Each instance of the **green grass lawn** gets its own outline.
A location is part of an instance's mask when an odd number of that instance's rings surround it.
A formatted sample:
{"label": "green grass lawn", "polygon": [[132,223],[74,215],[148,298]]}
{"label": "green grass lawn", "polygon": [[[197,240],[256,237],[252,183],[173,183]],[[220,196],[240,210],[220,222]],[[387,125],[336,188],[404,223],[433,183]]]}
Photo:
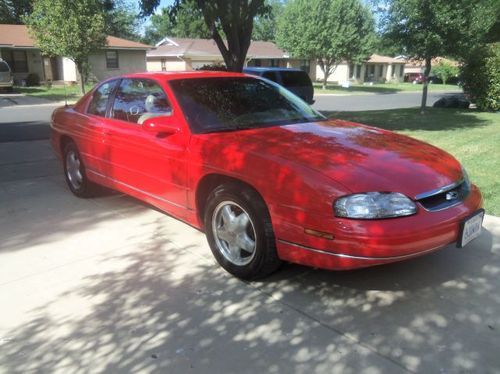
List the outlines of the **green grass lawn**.
{"label": "green grass lawn", "polygon": [[[81,97],[79,85],[75,85],[71,85],[61,86],[59,85],[49,88],[45,86],[31,87],[23,87],[17,86],[14,88],[14,92],[24,94],[29,96],[38,97],[49,100],[54,101],[64,101],[66,96],[69,103],[75,102]],[[94,85],[86,85],[86,91],[90,90]]]}
{"label": "green grass lawn", "polygon": [[[334,94],[367,94],[374,93],[385,94],[403,92],[422,92],[422,84],[402,83],[391,83],[368,85],[357,84],[347,88],[343,88],[338,85],[328,84],[326,90],[323,90],[320,83],[314,82],[315,94],[325,93]],[[456,85],[430,84],[428,89],[433,92],[438,91],[459,91],[462,89]]]}
{"label": "green grass lawn", "polygon": [[328,117],[339,118],[371,125],[402,133],[430,143],[447,151],[459,160],[467,170],[472,181],[481,189],[485,202],[485,207],[488,214],[500,216],[500,113],[489,113],[470,110],[446,109],[428,108],[427,114],[421,115],[418,108],[405,109],[353,112],[327,112]]}

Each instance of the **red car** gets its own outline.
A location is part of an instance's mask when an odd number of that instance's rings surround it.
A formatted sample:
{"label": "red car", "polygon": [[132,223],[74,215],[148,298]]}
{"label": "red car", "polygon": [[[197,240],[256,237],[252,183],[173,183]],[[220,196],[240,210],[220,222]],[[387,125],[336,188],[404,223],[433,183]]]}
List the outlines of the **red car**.
{"label": "red car", "polygon": [[237,277],[252,279],[264,276],[277,269],[283,260],[326,269],[350,269],[393,262],[421,255],[455,242],[461,247],[480,234],[483,214],[481,192],[470,182],[459,162],[443,151],[425,143],[387,131],[341,120],[327,119],[284,88],[266,80],[242,74],[218,72],[183,72],[179,73],[147,73],[122,76],[103,82],[82,98],[75,106],[56,109],[52,119],[52,145],[63,161],[65,176],[70,190],[79,197],[91,196],[96,185],[102,185],[136,197],[205,232],[213,254],[222,267]]}

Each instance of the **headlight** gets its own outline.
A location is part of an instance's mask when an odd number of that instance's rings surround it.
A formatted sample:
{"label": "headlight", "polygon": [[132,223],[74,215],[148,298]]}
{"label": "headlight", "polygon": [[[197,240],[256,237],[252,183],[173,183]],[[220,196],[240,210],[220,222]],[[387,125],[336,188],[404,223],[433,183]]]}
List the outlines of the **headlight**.
{"label": "headlight", "polygon": [[416,213],[416,205],[408,198],[404,195],[400,193],[372,192],[355,194],[339,198],[334,205],[335,216],[340,217],[362,219],[376,219],[393,217],[408,216]]}

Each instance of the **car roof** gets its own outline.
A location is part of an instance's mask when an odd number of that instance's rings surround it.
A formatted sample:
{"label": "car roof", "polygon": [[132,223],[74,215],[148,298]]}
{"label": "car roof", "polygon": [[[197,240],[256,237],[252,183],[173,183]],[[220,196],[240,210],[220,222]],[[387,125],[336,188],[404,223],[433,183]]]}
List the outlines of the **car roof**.
{"label": "car roof", "polygon": [[232,72],[216,71],[177,71],[173,72],[147,72],[141,73],[127,74],[115,77],[113,78],[149,78],[167,80],[185,79],[204,78],[227,77],[249,77],[248,75],[241,73]]}
{"label": "car roof", "polygon": [[246,67],[248,68],[244,68],[243,71],[253,71],[257,72],[274,71],[286,71],[299,72],[303,72],[303,70],[295,68],[274,67],[273,67]]}

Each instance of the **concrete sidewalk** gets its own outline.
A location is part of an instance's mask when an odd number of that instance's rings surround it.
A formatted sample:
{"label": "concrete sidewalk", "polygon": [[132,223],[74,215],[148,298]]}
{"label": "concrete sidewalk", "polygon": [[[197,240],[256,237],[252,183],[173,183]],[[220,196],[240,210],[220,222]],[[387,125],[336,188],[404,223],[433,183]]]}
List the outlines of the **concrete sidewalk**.
{"label": "concrete sidewalk", "polygon": [[129,197],[111,193],[87,201],[73,197],[65,186],[60,167],[45,141],[0,144],[0,365],[0,372],[16,373],[37,372],[72,372],[265,373],[496,373],[500,372],[500,218],[486,216],[483,235],[464,250],[451,246],[434,254],[398,264],[348,272],[328,272],[290,265],[264,281],[249,284],[231,277],[215,264],[203,234]]}

